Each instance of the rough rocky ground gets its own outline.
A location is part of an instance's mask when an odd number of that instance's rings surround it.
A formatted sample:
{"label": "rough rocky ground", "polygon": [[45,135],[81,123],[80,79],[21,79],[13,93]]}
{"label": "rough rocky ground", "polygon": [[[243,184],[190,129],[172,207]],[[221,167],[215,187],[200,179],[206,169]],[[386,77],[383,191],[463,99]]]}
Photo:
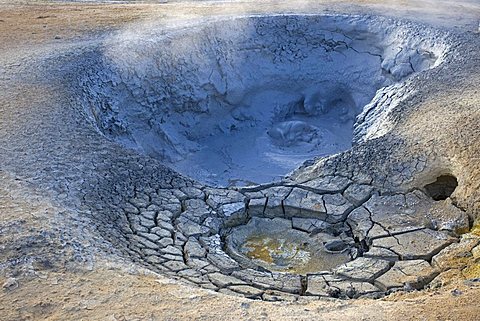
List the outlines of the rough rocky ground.
{"label": "rough rocky ground", "polygon": [[[478,7],[468,2],[457,4],[420,2],[398,5],[365,1],[352,4],[341,2],[327,5],[321,2],[292,7],[280,1],[254,6],[250,3],[190,3],[159,5],[77,5],[8,3],[0,7],[1,75],[1,215],[1,271],[0,318],[7,320],[36,319],[126,319],[273,319],[411,319],[476,320],[479,315],[478,228],[473,220],[479,215],[478,200],[478,89]],[[276,188],[269,187],[226,193],[221,190],[210,190],[170,171],[154,160],[124,149],[100,136],[77,108],[69,82],[70,70],[65,61],[74,61],[78,53],[88,50],[109,30],[141,25],[150,19],[164,19],[170,23],[206,15],[254,12],[323,12],[327,9],[334,12],[363,13],[371,11],[423,21],[452,31],[459,40],[464,55],[453,57],[447,66],[415,79],[416,94],[392,113],[395,127],[391,134],[358,146],[346,153],[302,168]],[[301,217],[311,212],[333,224],[348,221],[355,235],[372,241],[371,247],[392,249],[393,253],[377,252],[383,259],[357,269],[346,266],[335,274],[382,287],[422,284],[439,274],[427,290],[391,294],[381,299],[337,300],[324,293],[325,275],[304,290],[324,298],[267,293],[264,286],[242,280],[220,285],[229,295],[217,292],[219,279],[212,281],[218,269],[226,275],[224,261],[197,253],[199,261],[189,260],[188,248],[202,252],[201,247],[187,246],[204,234],[216,235],[215,224],[195,215],[202,209],[208,214],[215,210],[219,221],[235,224],[249,216],[282,216],[286,205]],[[446,173],[456,176],[459,184],[451,199],[436,203],[418,190],[437,176]],[[395,210],[399,208],[409,217],[396,221],[384,217],[389,206]],[[308,191],[323,200],[323,209],[301,201]],[[424,276],[423,281],[402,278],[409,270],[409,260],[420,260],[414,264],[414,276]],[[277,296],[288,300],[279,302],[251,301],[234,293],[267,299]],[[214,263],[210,269],[189,266],[203,261]],[[160,247],[147,242],[150,237],[159,242],[161,235],[166,243]],[[201,289],[185,282],[187,278],[212,290]],[[416,193],[419,201],[409,202],[407,196]],[[391,260],[392,256],[400,259],[392,268]],[[454,212],[455,225],[447,226]],[[241,276],[234,266],[229,272]],[[443,232],[441,239],[430,235]],[[185,272],[180,282],[173,279]],[[448,230],[458,233],[450,238]],[[243,203],[251,211],[241,210]],[[209,254],[220,254],[209,248]],[[368,188],[363,195],[361,186]],[[414,226],[416,231],[404,230]]]}

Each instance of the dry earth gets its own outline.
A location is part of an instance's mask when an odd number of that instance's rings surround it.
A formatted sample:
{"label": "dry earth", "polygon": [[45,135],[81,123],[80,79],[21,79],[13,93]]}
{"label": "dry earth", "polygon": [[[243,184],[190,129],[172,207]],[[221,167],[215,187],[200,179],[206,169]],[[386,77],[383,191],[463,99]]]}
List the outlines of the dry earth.
{"label": "dry earth", "polygon": [[[478,320],[480,316],[480,283],[467,280],[480,278],[479,263],[467,259],[451,263],[457,268],[444,275],[442,288],[394,294],[378,300],[301,299],[297,302],[262,302],[201,289],[163,276],[125,259],[101,237],[89,219],[77,214],[76,204],[64,202],[71,191],[60,192],[65,181],[81,181],[84,157],[93,162],[96,158],[88,156],[89,146],[83,146],[81,133],[71,132],[61,124],[74,124],[68,112],[61,107],[68,99],[62,90],[62,81],[42,74],[47,68],[41,64],[43,57],[75,48],[80,51],[106,32],[161,19],[168,23],[210,15],[226,15],[244,13],[287,12],[320,13],[324,12],[375,13],[408,18],[451,29],[460,33],[479,34],[480,5],[474,1],[317,1],[313,2],[299,1],[292,4],[287,1],[243,2],[189,2],[158,4],[113,4],[49,3],[45,1],[1,1],[0,6],[0,137],[0,285],[0,320],[291,320]],[[467,182],[457,196],[470,214],[477,217],[480,209],[479,189],[480,94],[478,87],[480,76],[477,59],[475,71],[453,70],[452,82],[437,88],[438,95],[415,103],[415,111],[399,123],[395,133],[403,139],[417,140],[422,143],[410,146],[412,153],[424,150],[426,140],[438,147],[438,152],[452,162],[460,182]],[[75,147],[78,151],[78,164],[62,164],[62,150]],[[50,162],[34,160],[42,149],[53,150]],[[62,176],[66,167],[76,169],[71,176],[55,185],[56,177]],[[474,225],[470,238],[479,234]],[[94,138],[96,133],[86,131]]]}

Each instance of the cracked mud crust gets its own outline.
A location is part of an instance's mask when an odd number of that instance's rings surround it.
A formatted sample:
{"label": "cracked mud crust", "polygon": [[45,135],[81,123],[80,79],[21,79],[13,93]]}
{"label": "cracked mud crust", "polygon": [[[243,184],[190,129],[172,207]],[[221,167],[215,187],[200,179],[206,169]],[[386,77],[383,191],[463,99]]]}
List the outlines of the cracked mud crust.
{"label": "cracked mud crust", "polygon": [[[386,319],[453,319],[476,320],[480,312],[477,302],[480,293],[479,170],[477,162],[479,134],[479,64],[478,5],[466,1],[462,7],[442,2],[431,8],[426,0],[424,6],[363,1],[352,5],[345,1],[302,3],[295,8],[283,2],[253,4],[248,2],[99,5],[27,3],[0,3],[0,85],[0,140],[0,319],[12,320],[33,319],[220,319]],[[356,132],[355,146],[345,152],[306,162],[283,180],[262,185],[227,189],[208,187],[168,169],[161,161],[130,149],[100,133],[78,98],[82,90],[79,72],[83,66],[95,66],[96,58],[85,53],[102,53],[112,36],[165,26],[165,32],[208,19],[272,13],[346,14],[362,17],[373,12],[394,23],[426,26],[422,30],[435,30],[448,49],[440,65],[402,79],[401,83],[380,89],[364,111],[363,119],[371,118],[366,127]],[[252,245],[256,253],[241,252],[242,246],[253,235],[264,236],[277,229],[296,240],[299,235],[310,243],[298,245],[300,249],[328,251],[348,258],[325,269],[315,264],[284,273],[269,269],[269,264],[283,265],[291,249],[266,241],[271,250]],[[287,260],[289,264],[305,264],[303,260]],[[266,258],[260,266],[256,256]]]}

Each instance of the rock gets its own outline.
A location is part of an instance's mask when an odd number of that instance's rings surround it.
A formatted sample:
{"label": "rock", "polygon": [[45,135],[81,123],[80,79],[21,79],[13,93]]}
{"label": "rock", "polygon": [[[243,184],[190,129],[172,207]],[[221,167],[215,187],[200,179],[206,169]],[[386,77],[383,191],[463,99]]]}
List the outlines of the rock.
{"label": "rock", "polygon": [[329,295],[328,291],[329,287],[323,276],[319,275],[309,275],[307,281],[307,285],[306,294],[309,295],[321,296],[328,297]]}
{"label": "rock", "polygon": [[344,197],[356,206],[358,207],[359,206],[367,200],[370,196],[373,190],[373,187],[369,185],[357,184],[352,184],[347,188],[343,194]]}
{"label": "rock", "polygon": [[206,227],[210,230],[210,233],[212,233],[216,234],[220,232],[222,225],[222,220],[216,217],[207,217],[204,221],[202,225]]}
{"label": "rock", "polygon": [[389,289],[407,287],[411,289],[421,289],[438,275],[438,271],[431,267],[429,263],[423,260],[412,260],[408,261],[399,261],[387,272],[376,279],[374,284],[384,291],[391,290]]}
{"label": "rock", "polygon": [[179,255],[169,254],[162,254],[162,258],[163,258],[168,261],[179,261],[183,262],[183,257]]}
{"label": "rock", "polygon": [[182,233],[188,237],[192,236],[199,235],[207,234],[210,230],[210,229],[204,226],[202,226],[184,217],[182,217],[178,219],[178,229],[183,232]]}
{"label": "rock", "polygon": [[442,201],[435,202],[428,212],[427,214],[436,230],[443,230],[452,232],[458,235],[468,232],[470,228],[469,223],[469,219],[467,213],[461,210],[457,207],[453,205],[450,198]]}
{"label": "rock", "polygon": [[363,295],[378,292],[380,292],[380,289],[370,283],[364,282],[336,281],[338,282],[329,282],[329,286],[340,290],[341,296],[345,296],[352,299],[357,298]]}
{"label": "rock", "polygon": [[140,236],[145,238],[152,242],[156,242],[161,238],[158,235],[150,233],[139,233]]}
{"label": "rock", "polygon": [[220,189],[208,188],[204,190],[208,196],[206,202],[210,206],[215,209],[218,209],[222,205],[232,203],[244,203],[245,199],[244,195],[236,191],[227,189]]}
{"label": "rock", "polygon": [[473,248],[471,252],[474,258],[476,259],[480,258],[480,245],[477,245],[477,246]]}
{"label": "rock", "polygon": [[263,190],[263,192],[267,198],[266,206],[264,212],[263,216],[270,218],[279,217],[283,217],[284,215],[282,203],[284,199],[289,195],[293,188],[286,187],[280,186],[282,187],[273,187]]}
{"label": "rock", "polygon": [[244,224],[247,218],[246,211],[245,202],[237,202],[235,203],[231,203],[219,206],[219,211],[223,216],[223,222],[226,227],[231,227],[239,225]]}
{"label": "rock", "polygon": [[346,189],[351,182],[348,178],[343,177],[339,176],[325,176],[319,178],[313,179],[301,184],[301,186],[305,186],[316,190],[316,192],[322,194],[324,193],[341,192]]}
{"label": "rock", "polygon": [[325,243],[325,248],[327,251],[328,252],[333,253],[337,253],[342,252],[348,249],[348,245],[345,241],[336,239],[337,240],[331,240]]}
{"label": "rock", "polygon": [[425,212],[430,208],[431,201],[425,198],[420,199],[414,193],[409,196],[409,202],[407,202],[407,196],[402,194],[396,195],[386,195],[384,196],[374,195],[363,205],[371,214],[371,220],[379,225],[376,231],[371,230],[368,236],[372,238],[387,236],[392,234],[421,229],[432,226],[430,220],[425,216]]}
{"label": "rock", "polygon": [[215,266],[222,270],[222,272],[226,273],[230,273],[239,268],[239,264],[238,263],[223,252],[219,253],[215,253],[208,253],[207,255],[207,259]]}
{"label": "rock", "polygon": [[151,232],[156,234],[157,235],[162,238],[171,238],[172,234],[171,230],[163,229],[157,226],[151,229]]}
{"label": "rock", "polygon": [[16,278],[10,277],[4,282],[2,286],[4,289],[11,290],[18,288],[18,282]]}
{"label": "rock", "polygon": [[248,297],[256,298],[261,296],[263,294],[263,290],[258,289],[247,285],[232,285],[234,286],[229,286],[228,289],[232,290],[232,291],[240,293]]}
{"label": "rock", "polygon": [[191,237],[192,238],[189,238],[185,245],[184,249],[186,256],[190,258],[197,257],[205,257],[206,253],[206,251],[195,238]]}
{"label": "rock", "polygon": [[201,259],[191,258],[187,260],[187,265],[198,270],[202,270],[203,269],[211,263]]}
{"label": "rock", "polygon": [[349,279],[354,280],[365,282],[371,282],[378,277],[390,269],[390,264],[388,261],[369,258],[361,257],[344,264],[335,269],[334,272],[337,275],[343,276]]}
{"label": "rock", "polygon": [[366,239],[367,235],[373,226],[373,222],[371,221],[370,214],[364,207],[358,207],[351,212],[348,216],[347,221],[346,219],[347,224],[351,227],[354,237],[356,237],[360,240]]}
{"label": "rock", "polygon": [[168,261],[162,264],[169,269],[174,272],[177,272],[188,269],[188,266],[186,265],[181,261]]}
{"label": "rock", "polygon": [[459,296],[463,294],[463,292],[457,289],[455,289],[451,291],[451,294],[454,296]]}
{"label": "rock", "polygon": [[328,223],[322,220],[311,218],[306,218],[292,217],[292,227],[299,230],[309,233],[313,231],[324,232],[332,228],[331,224]]}
{"label": "rock", "polygon": [[402,260],[413,260],[418,259],[429,260],[441,250],[450,244],[455,241],[455,239],[443,233],[427,229],[423,229],[394,236],[395,237],[386,237],[373,240],[372,246],[387,248],[398,254]]}
{"label": "rock", "polygon": [[146,261],[153,264],[160,264],[164,262],[166,260],[158,256],[154,255],[151,255],[146,257]]}
{"label": "rock", "polygon": [[225,287],[231,285],[243,285],[247,284],[243,281],[234,277],[226,275],[219,273],[211,273],[213,274],[208,274],[208,277],[210,281],[214,284],[219,287]]}
{"label": "rock", "polygon": [[147,239],[142,237],[139,235],[133,235],[132,237],[137,243],[138,241],[139,246],[145,248],[145,247],[148,248],[156,250],[159,249],[159,245]]}
{"label": "rock", "polygon": [[390,261],[397,261],[399,260],[399,256],[395,253],[388,249],[384,248],[374,247],[370,247],[368,251],[363,254],[363,257],[369,258],[380,259]]}
{"label": "rock", "polygon": [[471,251],[480,243],[480,239],[463,239],[461,242],[452,244],[440,251],[437,255],[433,256],[432,261],[432,265],[442,270],[453,268],[462,269],[466,267],[474,258]]}
{"label": "rock", "polygon": [[431,281],[428,285],[428,287],[434,289],[449,285],[458,282],[464,278],[460,269],[451,269],[446,271],[442,272]]}
{"label": "rock", "polygon": [[283,292],[296,293],[296,294],[300,293],[301,287],[300,275],[266,272],[258,271],[251,269],[246,269],[244,270],[234,271],[231,275],[241,279],[245,281],[250,284],[256,285],[261,287],[266,288],[283,291]]}
{"label": "rock", "polygon": [[190,198],[204,199],[204,195],[203,191],[197,188],[193,187],[181,187],[180,190],[184,193]]}
{"label": "rock", "polygon": [[248,205],[248,215],[251,216],[263,216],[264,212],[266,206],[267,198],[253,198],[255,199],[250,199]]}
{"label": "rock", "polygon": [[323,203],[323,199],[321,195],[298,188],[294,188],[288,196],[283,202],[283,206],[285,210],[285,216],[289,218],[292,217],[317,218],[321,219],[326,217],[326,210]]}
{"label": "rock", "polygon": [[156,242],[162,247],[167,247],[165,246],[173,245],[174,243],[172,238],[168,237],[165,237]]}
{"label": "rock", "polygon": [[196,223],[201,223],[205,218],[210,217],[212,212],[210,207],[203,200],[197,199],[191,199],[184,201],[184,207],[185,209],[181,217],[185,217],[192,221]]}
{"label": "rock", "polygon": [[166,210],[162,210],[157,213],[157,220],[159,220],[167,222],[171,221],[173,217],[173,213],[170,211]]}
{"label": "rock", "polygon": [[272,290],[266,290],[262,296],[263,301],[269,301],[273,302],[280,301],[294,302],[297,301],[298,297],[297,295],[290,294],[283,292]]}
{"label": "rock", "polygon": [[181,250],[173,246],[170,245],[162,249],[161,250],[162,253],[175,255],[182,256],[183,254]]}
{"label": "rock", "polygon": [[324,204],[326,209],[327,215],[327,219],[326,217],[327,222],[332,223],[337,223],[345,219],[350,212],[355,207],[351,203],[340,194],[328,194],[323,196]]}

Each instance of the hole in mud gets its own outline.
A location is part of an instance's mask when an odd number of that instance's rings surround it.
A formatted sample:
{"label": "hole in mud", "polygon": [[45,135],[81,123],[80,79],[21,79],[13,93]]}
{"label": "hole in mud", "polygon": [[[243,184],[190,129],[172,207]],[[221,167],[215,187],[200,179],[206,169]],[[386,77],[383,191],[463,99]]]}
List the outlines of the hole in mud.
{"label": "hole in mud", "polygon": [[353,240],[344,234],[337,236],[324,232],[309,233],[292,227],[292,221],[288,219],[278,218],[273,219],[254,217],[246,224],[233,228],[226,238],[226,249],[230,256],[245,267],[257,269],[261,268],[271,271],[301,274],[316,273],[330,270],[350,260],[354,252]]}
{"label": "hole in mud", "polygon": [[427,193],[430,197],[436,201],[445,200],[452,195],[458,185],[458,182],[455,176],[449,175],[442,175],[437,178],[435,182],[425,185],[425,189]]}
{"label": "hole in mud", "polygon": [[[398,83],[410,75],[436,66],[440,63],[445,47],[437,38],[411,26],[371,17],[343,16],[292,16],[245,17],[209,22],[202,25],[165,33],[164,28],[152,29],[144,35],[120,34],[106,43],[106,48],[88,59],[94,62],[82,81],[83,91],[82,101],[100,131],[108,137],[126,146],[158,159],[182,173],[207,184],[237,186],[263,183],[278,179],[313,157],[335,154],[351,147],[356,117],[372,99],[378,89]],[[390,97],[381,104],[390,104],[394,99]]]}

